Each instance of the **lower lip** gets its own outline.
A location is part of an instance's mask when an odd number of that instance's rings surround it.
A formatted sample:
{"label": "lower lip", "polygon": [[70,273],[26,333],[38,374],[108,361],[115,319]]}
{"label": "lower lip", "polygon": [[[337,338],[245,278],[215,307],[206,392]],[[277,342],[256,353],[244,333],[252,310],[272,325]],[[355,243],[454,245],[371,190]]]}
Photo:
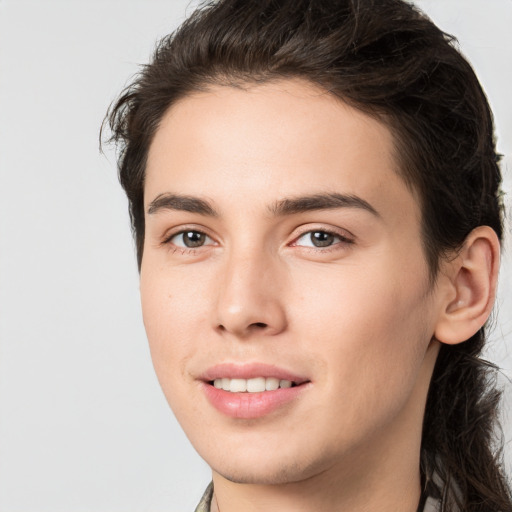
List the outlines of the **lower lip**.
{"label": "lower lip", "polygon": [[203,383],[203,389],[210,403],[220,412],[229,417],[243,419],[254,419],[262,417],[271,413],[295,400],[308,386],[307,383],[288,388],[280,388],[276,390],[256,393],[243,392],[239,393],[234,393],[215,388],[212,384]]}

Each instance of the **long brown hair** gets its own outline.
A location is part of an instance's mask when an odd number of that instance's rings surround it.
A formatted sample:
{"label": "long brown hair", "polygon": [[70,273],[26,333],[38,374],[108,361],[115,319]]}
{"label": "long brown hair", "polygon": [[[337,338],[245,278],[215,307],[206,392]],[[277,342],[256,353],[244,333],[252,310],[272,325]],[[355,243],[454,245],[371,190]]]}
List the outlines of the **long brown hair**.
{"label": "long brown hair", "polygon": [[[486,97],[470,65],[454,47],[452,37],[442,32],[423,14],[403,0],[221,0],[202,5],[177,31],[160,41],[153,58],[111,108],[107,120],[119,151],[119,178],[128,196],[139,266],[143,256],[144,230],[143,192],[146,160],[150,143],[166,110],[182,97],[215,84],[236,86],[296,77],[315,83],[350,105],[384,121],[393,133],[400,176],[420,195],[424,251],[434,283],[440,259],[458,249],[473,228],[486,224],[502,237],[501,177],[495,147],[492,116]],[[437,360],[426,405],[422,443],[421,470],[426,487],[442,499],[442,511],[491,512],[512,510],[511,492],[501,462],[496,426],[499,393],[493,383],[493,366],[479,359],[486,338],[484,327],[466,342],[453,346],[443,345]]]}

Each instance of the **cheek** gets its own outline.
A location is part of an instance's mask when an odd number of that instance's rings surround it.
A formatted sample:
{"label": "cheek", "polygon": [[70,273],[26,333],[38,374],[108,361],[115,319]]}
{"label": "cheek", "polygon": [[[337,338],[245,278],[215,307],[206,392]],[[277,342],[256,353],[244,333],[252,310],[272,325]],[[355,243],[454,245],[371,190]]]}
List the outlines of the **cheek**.
{"label": "cheek", "polygon": [[325,377],[330,379],[329,386],[337,387],[341,397],[348,395],[344,391],[348,388],[366,402],[378,402],[378,397],[389,390],[389,396],[400,396],[400,390],[412,387],[430,339],[428,325],[429,309],[428,300],[420,278],[424,272],[423,267],[417,264],[408,271],[382,258],[381,263],[363,268],[340,268],[338,273],[331,271],[324,276],[318,271],[314,277],[303,273],[301,281],[296,281],[298,288],[312,290],[307,295],[296,293],[300,298],[295,316],[300,322],[303,342],[308,344],[310,349],[325,361],[328,368]]}
{"label": "cheek", "polygon": [[167,381],[182,382],[184,373],[183,368],[186,361],[194,351],[194,345],[191,340],[200,339],[197,332],[198,326],[206,322],[206,315],[202,312],[201,295],[193,282],[183,281],[167,272],[152,268],[148,264],[148,271],[143,267],[141,273],[140,288],[143,318],[152,358],[156,373],[165,390]]}

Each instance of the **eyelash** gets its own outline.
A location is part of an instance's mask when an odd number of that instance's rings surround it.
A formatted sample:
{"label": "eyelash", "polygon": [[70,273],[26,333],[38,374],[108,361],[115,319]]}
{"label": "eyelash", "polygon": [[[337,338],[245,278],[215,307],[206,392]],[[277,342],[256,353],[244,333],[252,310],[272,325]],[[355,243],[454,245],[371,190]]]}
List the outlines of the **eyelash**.
{"label": "eyelash", "polygon": [[[311,229],[301,233],[300,235],[295,238],[291,245],[294,246],[301,247],[307,250],[319,251],[326,252],[334,250],[339,249],[338,245],[350,245],[354,243],[354,240],[336,231],[327,229],[318,228],[316,229]],[[302,238],[309,235],[311,240],[311,236],[314,234],[322,234],[327,235],[333,238],[339,240],[329,245],[323,246],[316,246],[312,243],[311,245],[298,245],[298,241]]]}
{"label": "eyelash", "polygon": [[183,229],[177,232],[174,232],[164,238],[161,245],[170,245],[174,246],[175,251],[181,250],[183,253],[194,252],[199,249],[213,245],[214,244],[201,245],[194,247],[189,247],[185,245],[178,245],[172,242],[172,240],[179,236],[182,236],[188,233],[192,233],[197,234],[213,241],[213,240],[208,234],[201,230],[192,228],[187,229]]}
{"label": "eyelash", "polygon": [[[328,252],[334,250],[339,249],[338,245],[350,245],[354,243],[354,240],[334,230],[318,228],[316,229],[310,229],[299,234],[289,245],[293,247],[300,247],[305,250]],[[215,245],[214,240],[206,233],[199,229],[190,228],[188,229],[183,229],[177,232],[173,232],[162,241],[162,245],[170,245],[174,246],[174,251],[180,251],[184,254],[189,253],[193,253],[206,247]],[[178,245],[171,241],[177,237],[188,233],[192,233],[207,238],[214,243],[202,244],[195,247],[189,247],[185,245]],[[310,238],[314,234],[322,234],[333,238],[334,242],[328,245],[322,246],[315,246],[313,242],[309,245],[301,245],[297,243],[301,238],[308,236],[309,234]]]}

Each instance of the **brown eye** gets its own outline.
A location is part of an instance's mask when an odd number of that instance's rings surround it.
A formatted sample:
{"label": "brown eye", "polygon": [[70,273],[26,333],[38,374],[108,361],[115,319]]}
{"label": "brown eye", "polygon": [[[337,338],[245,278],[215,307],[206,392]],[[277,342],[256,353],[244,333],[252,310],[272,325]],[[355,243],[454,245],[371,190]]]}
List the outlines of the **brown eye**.
{"label": "brown eye", "polygon": [[199,231],[190,230],[188,231],[183,231],[176,234],[169,240],[172,244],[178,247],[187,248],[196,248],[201,247],[205,245],[210,245],[213,241],[206,234]]}
{"label": "brown eye", "polygon": [[349,242],[349,240],[337,234],[326,231],[320,230],[315,231],[309,231],[300,236],[296,241],[294,245],[298,246],[316,248],[325,248],[337,244],[341,242]]}
{"label": "brown eye", "polygon": [[293,246],[322,250],[323,249],[337,248],[341,249],[354,243],[354,239],[337,232],[328,230],[317,229],[315,230],[306,231],[293,242]]}
{"label": "brown eye", "polygon": [[333,234],[322,231],[316,231],[308,233],[312,244],[312,245],[316,247],[326,247],[332,245],[334,242],[336,237]]}

